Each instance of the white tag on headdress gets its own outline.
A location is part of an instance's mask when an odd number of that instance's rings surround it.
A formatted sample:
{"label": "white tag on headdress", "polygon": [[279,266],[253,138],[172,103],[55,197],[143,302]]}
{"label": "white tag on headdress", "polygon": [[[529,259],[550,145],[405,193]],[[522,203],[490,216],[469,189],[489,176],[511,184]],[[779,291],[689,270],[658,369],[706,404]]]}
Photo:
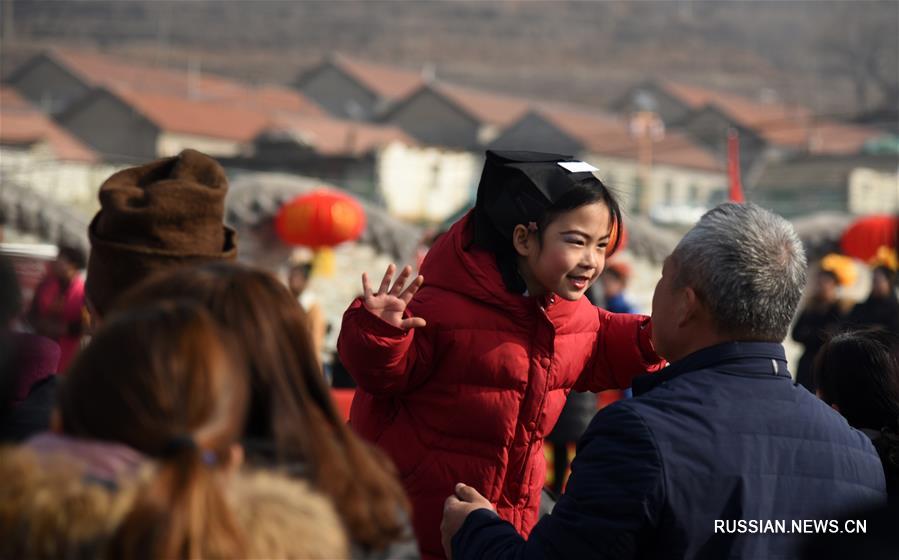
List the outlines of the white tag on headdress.
{"label": "white tag on headdress", "polygon": [[572,161],[570,162],[558,162],[558,165],[562,167],[572,173],[585,172],[592,172],[599,171],[597,168],[588,163],[581,161]]}

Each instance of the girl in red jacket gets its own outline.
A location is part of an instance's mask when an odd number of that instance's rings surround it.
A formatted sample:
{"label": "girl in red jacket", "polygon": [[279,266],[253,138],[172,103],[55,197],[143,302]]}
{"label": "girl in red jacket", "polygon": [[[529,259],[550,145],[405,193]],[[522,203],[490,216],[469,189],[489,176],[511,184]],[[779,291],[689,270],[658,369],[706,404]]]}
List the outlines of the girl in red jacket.
{"label": "girl in red jacket", "polygon": [[477,488],[525,537],[536,522],[545,469],[542,446],[544,436],[552,430],[569,392],[629,387],[632,377],[659,369],[663,364],[651,347],[649,317],[611,313],[591,305],[583,295],[602,271],[607,251],[616,247],[621,215],[615,198],[592,173],[595,168],[566,156],[529,152],[488,152],[474,209],[437,241],[424,260],[420,275],[407,286],[412,270],[407,266],[391,286],[396,267],[390,265],[377,291],[372,290],[367,275],[363,275],[364,297],[355,301],[345,313],[338,343],[340,359],[359,384],[349,419],[358,432],[384,449],[394,460],[413,506],[413,522],[424,557],[443,557],[439,530],[444,500],[460,480]]}

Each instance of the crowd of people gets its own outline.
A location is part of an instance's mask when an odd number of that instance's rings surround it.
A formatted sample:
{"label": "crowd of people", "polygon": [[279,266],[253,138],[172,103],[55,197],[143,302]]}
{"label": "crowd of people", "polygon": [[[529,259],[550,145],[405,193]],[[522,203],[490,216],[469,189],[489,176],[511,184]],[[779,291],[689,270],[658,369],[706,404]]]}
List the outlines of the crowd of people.
{"label": "crowd of people", "polygon": [[[704,215],[667,258],[653,298],[652,317],[635,314],[623,293],[631,272],[625,263],[606,260],[620,245],[623,218],[616,199],[586,163],[558,154],[488,151],[475,207],[435,241],[418,270],[390,266],[378,283],[363,274],[362,293],[345,312],[338,339],[339,361],[357,384],[347,424],[336,407],[319,358],[324,330],[314,301],[303,295],[310,262],[292,262],[286,284],[271,273],[236,262],[239,239],[223,222],[227,177],[217,161],[190,149],[179,155],[117,172],[99,187],[101,208],[89,226],[90,255],[66,246],[25,312],[14,269],[1,260],[0,411],[0,492],[0,558],[819,558],[842,545],[820,543],[826,535],[720,529],[745,520],[893,519],[899,506],[899,346],[894,272],[887,265],[875,270],[871,298],[852,309],[834,295],[841,279],[832,259],[822,264],[814,296],[792,331],[812,351],[793,382],[782,347],[805,289],[808,264],[800,241],[788,221],[753,204],[725,203]],[[633,396],[597,412],[584,433],[558,420],[571,395],[609,389],[632,390]],[[555,432],[561,447],[578,440],[570,477],[556,503],[545,491],[544,441]],[[883,551],[899,550],[895,534],[873,520],[868,535],[850,535]],[[593,305],[586,293],[600,278],[608,309]]]}

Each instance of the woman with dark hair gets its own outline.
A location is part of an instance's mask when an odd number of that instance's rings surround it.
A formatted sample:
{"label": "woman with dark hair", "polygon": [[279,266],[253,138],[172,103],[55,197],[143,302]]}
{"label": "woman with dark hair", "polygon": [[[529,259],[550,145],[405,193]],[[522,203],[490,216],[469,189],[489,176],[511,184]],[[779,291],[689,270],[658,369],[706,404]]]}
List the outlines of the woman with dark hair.
{"label": "woman with dark hair", "polygon": [[822,259],[811,295],[798,317],[791,332],[792,338],[804,346],[804,351],[798,363],[796,381],[812,393],[816,391],[813,367],[817,353],[828,338],[840,331],[852,306],[851,301],[840,298],[840,287],[850,285],[855,281],[855,266],[850,258],[839,255],[831,254]]}
{"label": "woman with dark hair", "polygon": [[[247,379],[226,335],[218,329],[213,318],[197,303],[170,303],[128,311],[110,320],[74,362],[59,392],[54,434],[40,435],[0,461],[0,474],[6,482],[0,495],[0,557],[222,558],[303,555],[325,558],[347,553],[338,520],[326,502],[290,480],[259,482],[258,477],[238,472],[243,457],[240,440],[247,403]],[[308,543],[294,541],[305,533]]]}
{"label": "woman with dark hair", "polygon": [[315,487],[331,498],[349,533],[355,558],[405,558],[418,556],[417,547],[408,528],[408,503],[389,462],[380,452],[361,441],[342,421],[332,401],[315,353],[304,313],[287,288],[272,275],[256,269],[229,263],[216,263],[166,272],[154,277],[124,296],[122,307],[147,304],[167,299],[186,299],[198,302],[211,311],[221,327],[230,333],[249,373],[250,395],[248,414],[241,435],[250,463],[285,467],[295,475],[309,478]]}
{"label": "woman with dark hair", "polygon": [[896,292],[895,286],[897,272],[886,266],[878,265],[872,271],[870,296],[866,300],[856,305],[850,313],[847,322],[850,326],[858,328],[879,326],[894,333],[899,334],[899,297]]}
{"label": "woman with dark hair", "polygon": [[48,428],[55,397],[60,350],[59,344],[50,339],[36,334],[14,331],[13,326],[22,313],[22,294],[13,263],[5,255],[0,255],[0,442],[19,442]]}
{"label": "woman with dark hair", "polygon": [[883,462],[889,499],[899,502],[899,334],[877,329],[840,333],[823,346],[816,361],[816,373],[819,396],[845,417],[849,424],[870,436]]}
{"label": "woman with dark hair", "polygon": [[75,246],[59,246],[59,252],[56,260],[48,269],[48,273],[35,290],[28,316],[28,320],[36,333],[51,339],[58,343],[60,347],[59,371],[64,372],[79,349],[84,326],[84,279],[81,273],[85,266],[86,261],[85,252]]}

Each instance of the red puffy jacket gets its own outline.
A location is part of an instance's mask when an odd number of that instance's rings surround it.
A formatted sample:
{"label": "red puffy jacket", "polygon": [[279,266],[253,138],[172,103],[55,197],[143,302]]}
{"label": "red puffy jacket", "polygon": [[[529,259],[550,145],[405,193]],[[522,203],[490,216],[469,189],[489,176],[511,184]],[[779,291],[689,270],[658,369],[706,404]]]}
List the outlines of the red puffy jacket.
{"label": "red puffy jacket", "polygon": [[394,461],[413,506],[413,525],[424,556],[443,557],[439,532],[443,503],[457,481],[475,486],[524,537],[537,521],[538,506],[546,468],[542,452],[543,439],[556,422],[569,392],[629,387],[634,376],[659,369],[662,364],[652,348],[648,316],[612,314],[591,305],[586,298],[571,302],[555,296],[529,297],[506,291],[493,255],[481,250],[466,250],[468,217],[455,224],[430,250],[421,268],[425,283],[408,306],[407,313],[427,320],[427,327],[406,331],[393,327],[367,311],[359,299],[345,313],[338,343],[339,357],[359,385],[350,412],[350,423],[361,435],[384,449]]}

